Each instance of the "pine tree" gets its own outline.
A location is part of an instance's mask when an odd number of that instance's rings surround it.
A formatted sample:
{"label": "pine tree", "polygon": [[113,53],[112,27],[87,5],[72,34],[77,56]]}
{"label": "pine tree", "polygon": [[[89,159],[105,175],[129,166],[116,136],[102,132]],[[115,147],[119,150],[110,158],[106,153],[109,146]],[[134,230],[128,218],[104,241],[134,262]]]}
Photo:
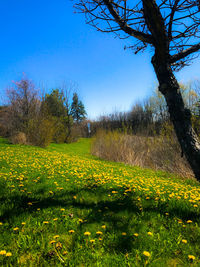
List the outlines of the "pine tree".
{"label": "pine tree", "polygon": [[82,102],[82,101],[79,100],[77,93],[74,93],[73,96],[71,108],[71,116],[73,117],[74,121],[76,121],[78,123],[82,121],[86,118],[86,113],[85,108]]}

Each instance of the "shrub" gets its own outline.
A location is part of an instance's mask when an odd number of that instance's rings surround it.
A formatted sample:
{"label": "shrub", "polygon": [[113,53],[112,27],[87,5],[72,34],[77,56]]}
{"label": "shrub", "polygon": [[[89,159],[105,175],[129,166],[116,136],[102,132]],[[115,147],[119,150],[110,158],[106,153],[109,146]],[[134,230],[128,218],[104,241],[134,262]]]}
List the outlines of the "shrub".
{"label": "shrub", "polygon": [[29,121],[28,130],[28,140],[30,143],[30,144],[42,147],[47,147],[52,141],[55,130],[54,128],[54,124],[52,120],[44,118],[38,118]]}
{"label": "shrub", "polygon": [[13,144],[23,144],[23,145],[27,144],[27,138],[26,134],[22,132],[19,132],[10,137],[10,142]]}
{"label": "shrub", "polygon": [[120,162],[124,162],[128,164],[142,167],[147,168],[151,168],[157,170],[161,170],[176,173],[184,177],[193,177],[193,174],[185,158],[181,156],[181,151],[178,143],[175,136],[170,138],[166,136],[147,137],[141,136],[133,136],[126,134],[122,134],[116,131],[112,132],[99,131],[94,139],[92,146],[92,154],[101,158],[108,160]]}

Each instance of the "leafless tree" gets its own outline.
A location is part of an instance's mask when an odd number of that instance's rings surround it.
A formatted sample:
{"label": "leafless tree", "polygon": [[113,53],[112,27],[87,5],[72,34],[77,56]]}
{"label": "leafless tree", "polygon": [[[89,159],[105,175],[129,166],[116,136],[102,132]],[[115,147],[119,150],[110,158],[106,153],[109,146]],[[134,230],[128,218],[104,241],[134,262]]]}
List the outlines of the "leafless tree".
{"label": "leafless tree", "polygon": [[7,109],[7,126],[9,131],[11,135],[17,132],[22,132],[26,133],[28,127],[28,123],[30,119],[34,118],[39,113],[40,109],[40,102],[37,96],[37,90],[36,90],[34,85],[31,81],[24,77],[18,82],[14,82],[14,86],[11,87],[7,89],[8,104]]}
{"label": "leafless tree", "polygon": [[140,0],[136,1],[128,0],[77,0],[75,6],[79,11],[85,14],[86,22],[94,27],[99,31],[113,33],[120,38],[132,38],[134,43],[130,46],[136,54],[149,46],[153,51],[152,62],[159,84],[159,90],[164,96],[166,100],[171,120],[173,123],[176,134],[182,149],[197,179],[200,180],[200,142],[192,127],[190,110],[185,107],[178,83],[175,77],[174,72],[189,64],[197,56],[200,49],[200,0]]}

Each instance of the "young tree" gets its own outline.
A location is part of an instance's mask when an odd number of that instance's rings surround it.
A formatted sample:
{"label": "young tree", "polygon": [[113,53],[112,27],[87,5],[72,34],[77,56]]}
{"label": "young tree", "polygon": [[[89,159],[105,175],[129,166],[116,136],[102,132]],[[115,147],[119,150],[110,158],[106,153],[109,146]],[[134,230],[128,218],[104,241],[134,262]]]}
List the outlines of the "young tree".
{"label": "young tree", "polygon": [[200,4],[199,0],[144,0],[140,1],[122,0],[77,0],[76,7],[86,15],[86,22],[102,32],[110,32],[114,33],[121,38],[129,37],[137,41],[130,47],[137,53],[149,46],[153,48],[154,54],[151,61],[159,82],[159,91],[164,95],[168,108],[170,118],[173,123],[175,131],[181,147],[197,179],[200,180],[200,143],[196,134],[192,127],[190,110],[186,108],[181,94],[179,85],[175,77],[174,72],[189,64],[196,54],[200,49],[200,41],[199,43],[200,34],[199,30],[200,26]]}
{"label": "young tree", "polygon": [[77,93],[74,93],[73,96],[71,108],[71,114],[75,122],[76,121],[78,123],[82,121],[86,118],[86,113],[85,108],[82,102],[82,101],[79,100]]}

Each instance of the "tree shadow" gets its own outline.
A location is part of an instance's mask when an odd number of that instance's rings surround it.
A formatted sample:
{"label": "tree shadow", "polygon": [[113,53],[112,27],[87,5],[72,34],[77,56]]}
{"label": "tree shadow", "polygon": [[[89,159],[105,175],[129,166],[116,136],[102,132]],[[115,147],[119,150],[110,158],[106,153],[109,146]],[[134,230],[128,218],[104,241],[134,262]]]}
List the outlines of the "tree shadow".
{"label": "tree shadow", "polygon": [[[137,217],[151,224],[151,214],[164,214],[167,208],[167,203],[162,203],[156,207],[150,204],[146,206],[141,210],[137,203],[137,195],[131,193],[128,195],[122,195],[120,194],[104,200],[100,199],[98,201],[98,193],[107,195],[110,194],[111,189],[106,189],[102,187],[90,190],[86,187],[79,190],[75,190],[61,191],[52,196],[45,196],[42,189],[39,190],[34,194],[39,196],[33,197],[15,192],[10,196],[5,196],[0,199],[1,202],[7,204],[4,208],[2,214],[0,214],[0,222],[7,222],[11,225],[14,225],[15,219],[23,214],[28,214],[33,216],[37,209],[43,210],[51,208],[65,208],[65,210],[73,208],[76,218],[76,210],[89,210],[89,213],[85,216],[84,220],[86,220],[88,226],[97,223],[101,225],[106,224],[113,229],[116,234],[116,240],[109,245],[109,250],[112,251],[124,253],[131,251],[136,244],[132,238],[131,227],[137,226],[138,231],[139,231],[138,227],[142,227],[139,222],[133,221],[133,218]],[[169,218],[177,217],[183,220],[192,219],[194,222],[198,220],[198,214],[193,211],[188,211],[187,213],[179,207],[170,211]],[[80,192],[90,197],[84,199],[74,198],[74,196],[79,194]],[[124,231],[126,236],[121,236]],[[91,198],[95,195],[95,201]],[[164,225],[167,230],[168,225]]]}

